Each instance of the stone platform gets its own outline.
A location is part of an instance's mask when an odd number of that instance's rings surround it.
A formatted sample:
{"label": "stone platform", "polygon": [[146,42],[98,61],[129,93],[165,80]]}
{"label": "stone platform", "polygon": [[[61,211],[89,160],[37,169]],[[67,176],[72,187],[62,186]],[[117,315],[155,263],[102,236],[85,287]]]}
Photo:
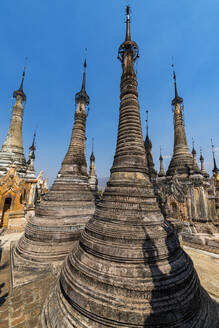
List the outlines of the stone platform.
{"label": "stone platform", "polygon": [[201,233],[182,233],[182,236],[181,234],[183,244],[191,247],[207,251],[211,253],[219,254],[219,234],[213,234],[213,235]]}

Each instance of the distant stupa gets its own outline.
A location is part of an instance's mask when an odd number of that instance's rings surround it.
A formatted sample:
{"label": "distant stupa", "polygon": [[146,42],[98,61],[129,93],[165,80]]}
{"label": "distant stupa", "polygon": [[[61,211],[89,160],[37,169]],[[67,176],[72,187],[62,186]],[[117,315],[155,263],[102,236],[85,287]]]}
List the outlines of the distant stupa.
{"label": "distant stupa", "polygon": [[[175,96],[172,101],[172,105],[174,114],[174,142],[173,155],[168,168],[167,172],[167,176],[172,176],[176,173],[188,175],[188,170],[190,170],[193,172],[199,172],[200,170],[198,167],[197,161],[194,161],[194,154],[191,154],[189,150],[185,131],[183,115],[183,99],[178,94],[175,70],[173,72]],[[195,151],[193,146],[193,152]]]}
{"label": "distant stupa", "polygon": [[27,261],[22,265],[35,266],[40,269],[39,263],[45,265],[56,262],[62,262],[73,246],[73,243],[77,241],[88,220],[93,215],[95,207],[95,202],[93,194],[89,187],[85,154],[85,136],[87,112],[87,107],[89,103],[89,98],[86,92],[85,86],[86,76],[86,61],[85,59],[82,87],[75,97],[77,107],[75,113],[73,130],[69,147],[64,159],[60,170],[51,188],[40,204],[36,206],[36,212],[35,217],[28,221],[25,232],[17,244],[14,255],[17,262]]}

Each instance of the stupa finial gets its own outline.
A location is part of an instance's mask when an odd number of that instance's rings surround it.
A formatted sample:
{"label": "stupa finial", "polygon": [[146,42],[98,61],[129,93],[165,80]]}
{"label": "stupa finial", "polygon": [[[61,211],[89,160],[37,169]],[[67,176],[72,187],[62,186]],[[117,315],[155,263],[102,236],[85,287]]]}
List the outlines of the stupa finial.
{"label": "stupa finial", "polygon": [[21,83],[19,89],[13,92],[13,97],[15,98],[19,95],[21,96],[23,101],[26,101],[26,96],[23,90],[23,84],[25,76],[26,71],[26,67],[27,57],[25,57],[24,68],[23,70]]}
{"label": "stupa finial", "polygon": [[175,67],[173,61],[173,57],[172,60],[172,66],[171,64],[173,71],[173,78],[174,82],[175,96],[173,100],[172,101],[172,105],[176,105],[177,103],[180,104],[183,102],[183,98],[179,97],[177,87],[176,78]]}
{"label": "stupa finial", "polygon": [[87,62],[86,58],[87,54],[87,48],[85,48],[85,58],[83,66],[84,66],[83,76],[82,85],[80,92],[76,93],[75,97],[75,101],[77,105],[80,101],[85,102],[86,105],[89,105],[90,101],[90,99],[88,95],[87,96],[86,87],[86,74]]}

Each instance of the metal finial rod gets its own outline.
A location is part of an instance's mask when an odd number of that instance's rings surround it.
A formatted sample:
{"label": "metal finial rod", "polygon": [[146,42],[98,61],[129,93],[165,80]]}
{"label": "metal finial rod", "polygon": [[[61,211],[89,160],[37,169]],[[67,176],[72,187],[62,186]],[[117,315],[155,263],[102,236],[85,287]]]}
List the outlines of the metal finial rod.
{"label": "metal finial rod", "polygon": [[202,155],[202,147],[200,147],[200,155]]}
{"label": "metal finial rod", "polygon": [[218,170],[215,157],[215,151],[213,141],[211,137],[211,140],[212,152],[214,165],[213,172],[216,173],[218,172]]}
{"label": "metal finial rod", "polygon": [[26,56],[24,60],[24,69],[23,74],[25,74],[26,70],[28,57]]}
{"label": "metal finial rod", "polygon": [[24,62],[24,67],[22,75],[22,80],[20,89],[22,89],[23,85],[23,83],[26,71],[28,57],[25,57]]}
{"label": "metal finial rod", "polygon": [[22,75],[22,79],[20,87],[19,91],[20,89],[22,92],[23,88],[23,84],[26,71],[27,61],[27,59],[29,58],[25,57],[24,62],[24,67]]}
{"label": "metal finial rod", "polygon": [[126,7],[126,41],[130,41],[131,39],[130,24],[130,8],[129,3]]}
{"label": "metal finial rod", "polygon": [[171,66],[173,70],[173,77],[175,82],[176,82],[176,78],[175,69],[174,62],[174,58],[172,55],[172,62]]}
{"label": "metal finial rod", "polygon": [[146,112],[146,131],[148,137],[148,115],[149,111],[147,109]]}
{"label": "metal finial rod", "polygon": [[36,129],[35,129],[33,137],[33,139],[31,147],[28,149],[32,150],[35,150],[36,148],[35,147],[36,133]]}
{"label": "metal finial rod", "polygon": [[192,140],[193,150],[194,148],[194,140],[192,136]]}
{"label": "metal finial rod", "polygon": [[81,91],[85,91],[86,77],[86,71],[87,63],[86,59],[87,55],[87,48],[85,48],[85,54],[84,67],[83,78]]}
{"label": "metal finial rod", "polygon": [[94,150],[94,138],[92,138],[92,154]]}
{"label": "metal finial rod", "polygon": [[87,65],[86,61],[87,57],[87,48],[85,48],[85,55],[84,66],[84,70],[86,70]]}
{"label": "metal finial rod", "polygon": [[213,158],[215,156],[214,147],[213,141],[211,137],[211,143]]}
{"label": "metal finial rod", "polygon": [[36,129],[34,132],[33,140],[33,144],[35,147],[36,134]]}

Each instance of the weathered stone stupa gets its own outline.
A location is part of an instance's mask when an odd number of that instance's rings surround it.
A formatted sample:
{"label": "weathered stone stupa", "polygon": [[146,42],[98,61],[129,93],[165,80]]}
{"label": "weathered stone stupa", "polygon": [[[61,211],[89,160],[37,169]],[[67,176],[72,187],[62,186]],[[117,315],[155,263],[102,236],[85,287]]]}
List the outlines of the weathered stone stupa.
{"label": "weathered stone stupa", "polygon": [[19,89],[13,92],[13,96],[16,100],[14,107],[13,107],[10,125],[7,136],[0,152],[0,177],[6,174],[11,164],[16,165],[16,169],[20,177],[24,177],[26,173],[26,162],[24,154],[22,133],[23,119],[23,113],[24,111],[23,104],[26,100],[26,96],[23,90],[23,85],[25,74],[25,69],[23,72],[21,84]]}
{"label": "weathered stone stupa", "polygon": [[184,124],[183,115],[183,99],[178,94],[176,80],[176,76],[175,71],[173,72],[175,91],[175,96],[172,101],[172,105],[174,114],[174,144],[173,155],[167,171],[167,176],[172,176],[176,173],[181,174],[188,174],[188,170],[191,171],[199,172],[200,170],[197,165],[197,161],[193,161],[193,158],[189,150],[187,142]]}
{"label": "weathered stone stupa", "polygon": [[159,159],[160,163],[160,168],[158,176],[161,177],[165,176],[165,173],[163,161],[163,157],[161,152],[161,148],[160,151],[160,155]]}
{"label": "weathered stone stupa", "polygon": [[43,327],[103,328],[108,327],[191,327],[216,327],[218,319],[211,300],[201,287],[191,260],[181,248],[177,238],[171,226],[165,221],[159,210],[149,178],[140,120],[136,75],[134,68],[134,63],[138,56],[138,46],[130,37],[129,5],[127,11],[127,28],[126,39],[119,49],[119,58],[122,62],[121,95],[119,125],[116,151],[109,181],[105,191],[92,219],[88,222],[82,234],[79,242],[66,260],[58,283],[44,306],[42,317],[42,323]]}
{"label": "weathered stone stupa", "polygon": [[93,194],[90,190],[88,182],[87,168],[85,156],[85,135],[87,112],[86,112],[89,99],[85,89],[86,67],[86,61],[85,61],[82,87],[80,92],[76,94],[75,98],[77,107],[75,112],[74,123],[70,144],[60,170],[51,188],[42,201],[36,208],[36,215],[28,223],[24,234],[18,242],[15,252],[15,258],[19,261],[23,259],[27,260],[33,263],[38,261],[44,264],[63,260],[72,247],[74,242],[79,239],[81,232],[88,220],[94,212],[95,207]]}
{"label": "weathered stone stupa", "polygon": [[38,179],[34,168],[35,150],[35,137],[32,145],[30,148],[29,158],[27,162],[24,155],[23,140],[22,132],[23,126],[24,105],[26,102],[27,97],[23,89],[26,68],[24,66],[21,83],[19,89],[13,92],[13,96],[15,99],[15,103],[12,110],[9,129],[6,137],[0,152],[0,227],[11,231],[23,231],[30,216],[34,216],[36,197],[36,195],[41,193],[38,188]]}

